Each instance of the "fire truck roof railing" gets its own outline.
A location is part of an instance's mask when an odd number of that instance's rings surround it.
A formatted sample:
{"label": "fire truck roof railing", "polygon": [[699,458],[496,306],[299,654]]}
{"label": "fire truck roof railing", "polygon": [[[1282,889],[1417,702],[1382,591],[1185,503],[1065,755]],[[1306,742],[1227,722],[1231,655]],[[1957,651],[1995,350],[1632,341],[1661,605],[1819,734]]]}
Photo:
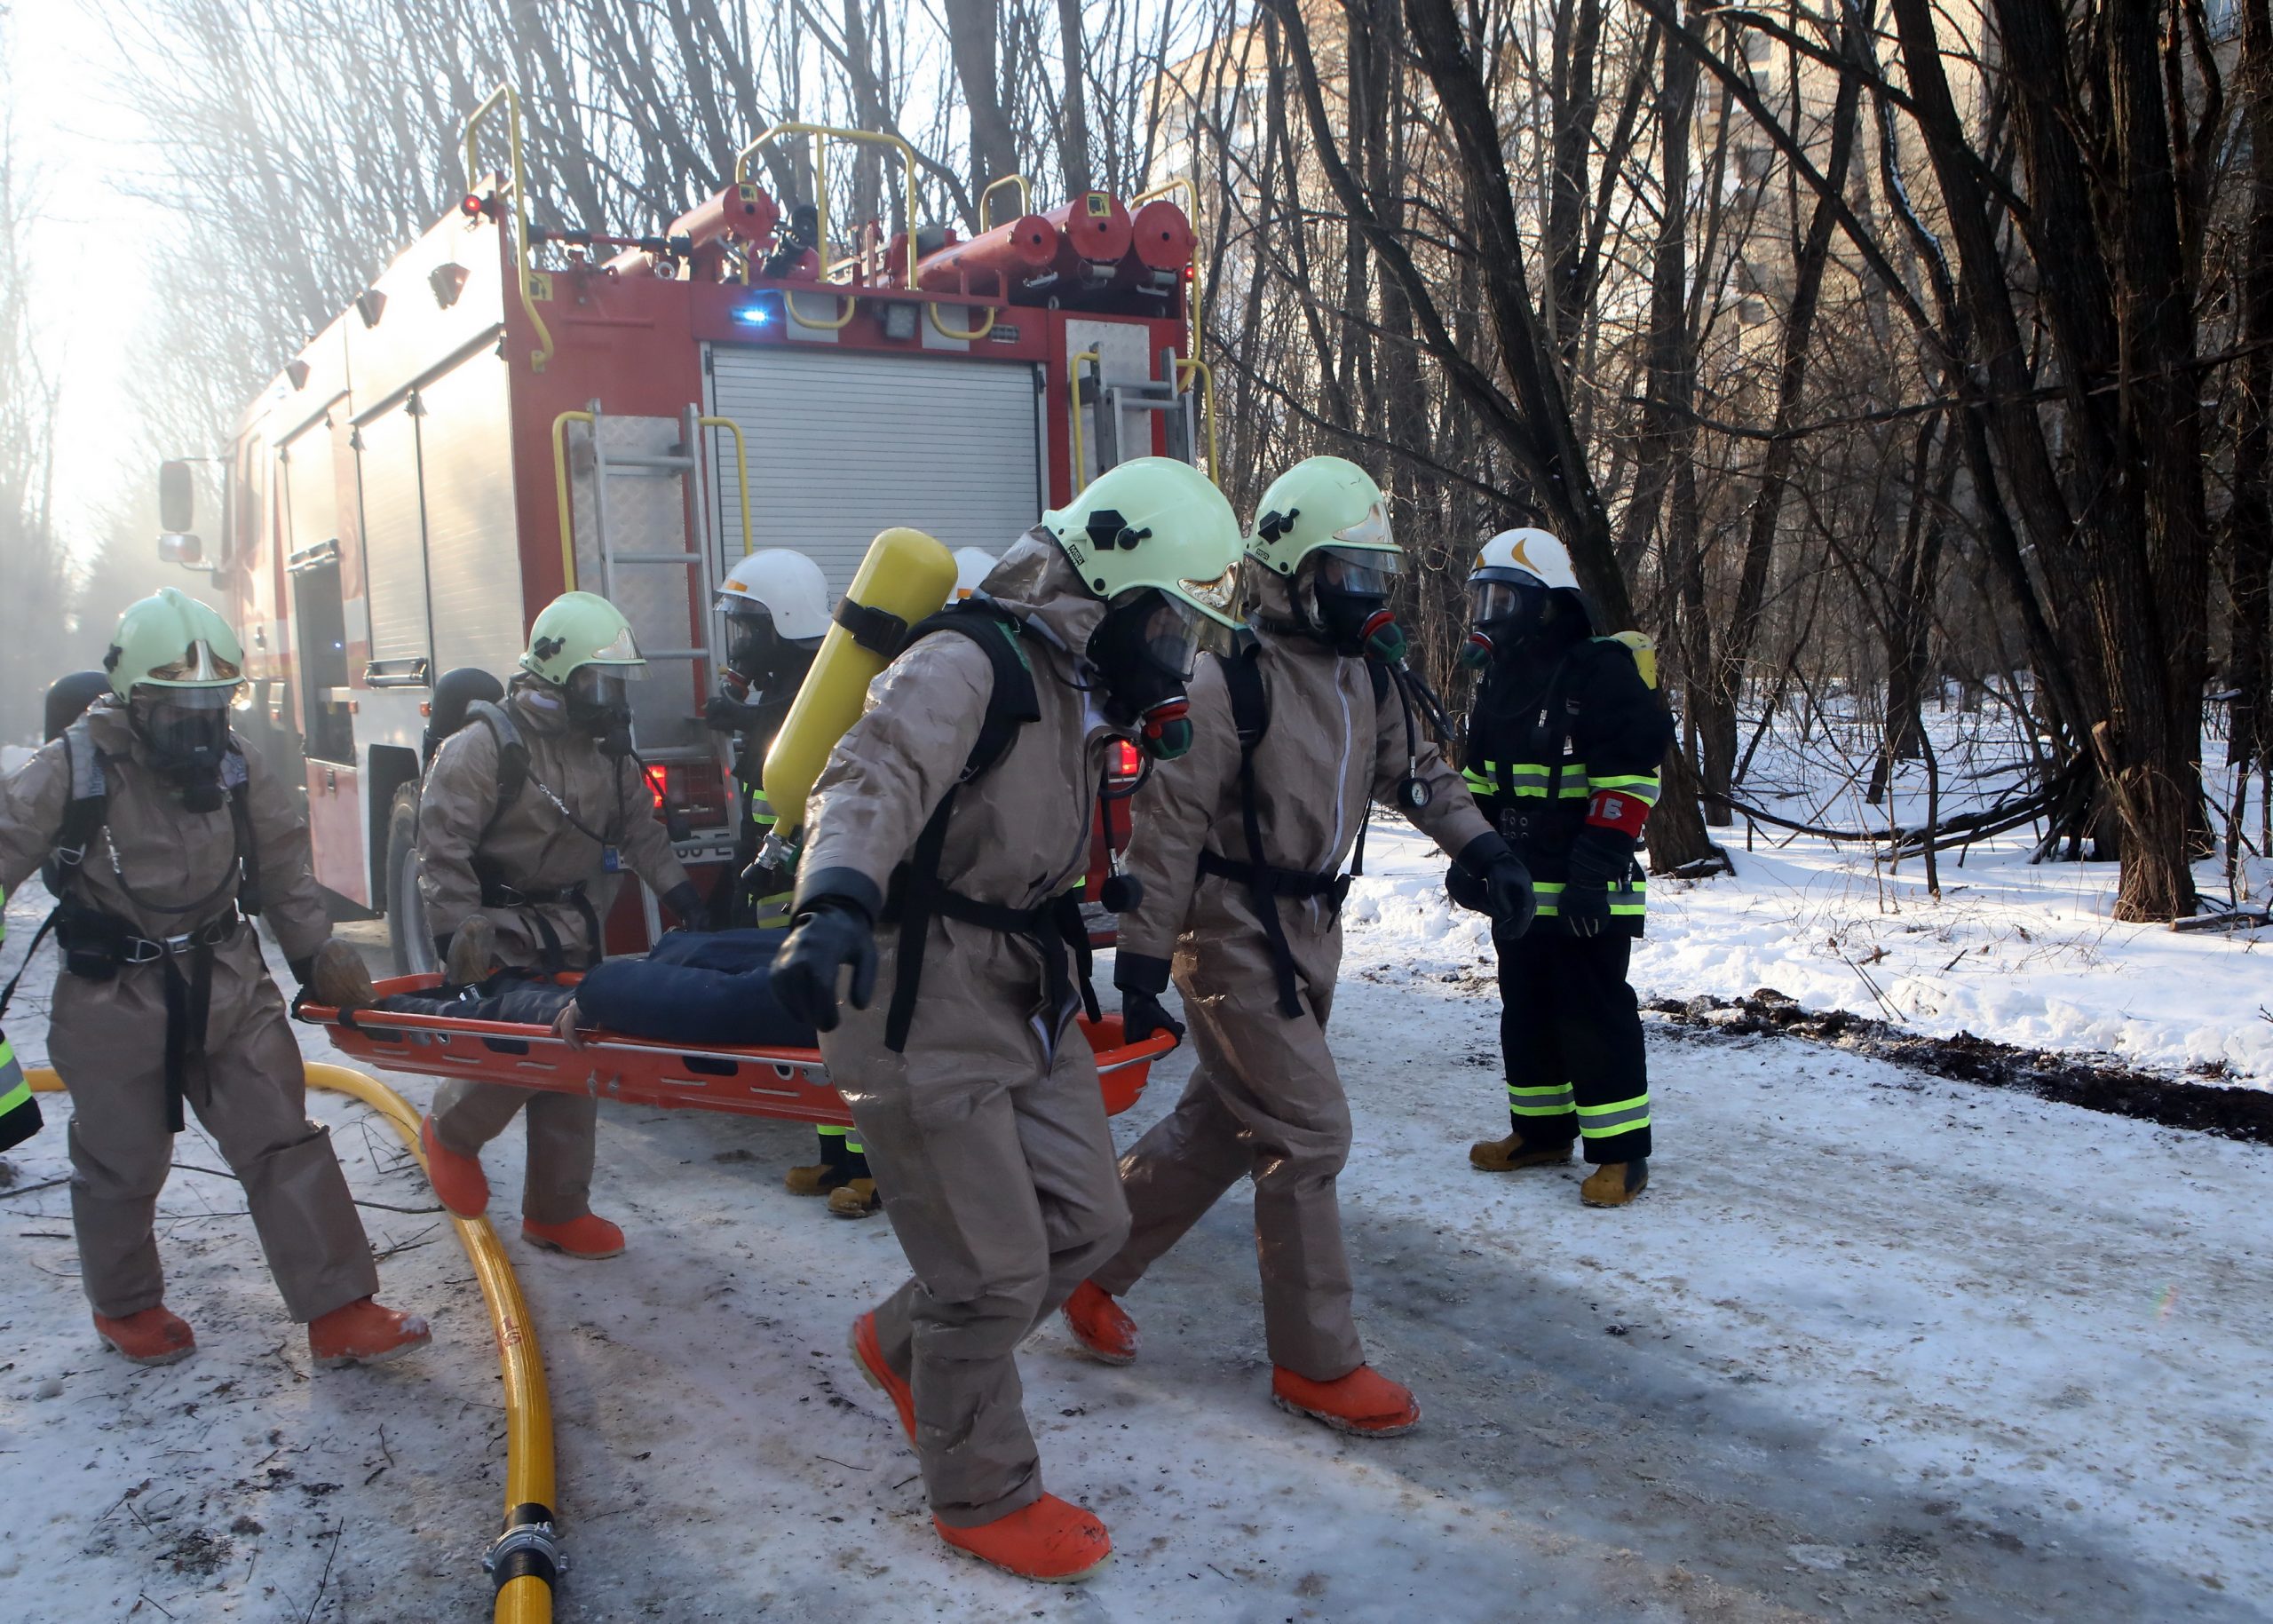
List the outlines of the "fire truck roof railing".
{"label": "fire truck roof railing", "polygon": [[812,139],[820,281],[829,280],[828,194],[823,165],[828,142],[835,140],[883,147],[899,154],[906,189],[906,287],[917,288],[915,233],[917,216],[916,166],[913,151],[905,140],[894,135],[792,121],[777,123],[756,138],[737,155],[733,178],[737,186],[747,179],[750,160],[765,147],[786,137],[803,135]]}
{"label": "fire truck roof railing", "polygon": [[510,182],[515,218],[514,253],[519,294],[522,308],[535,330],[537,343],[529,358],[532,372],[541,372],[553,350],[550,331],[536,307],[530,258],[530,239],[526,194],[520,104],[517,91],[509,83],[502,83],[469,115],[462,130],[469,194],[479,183],[479,140],[483,122],[502,107],[507,116],[510,153]]}

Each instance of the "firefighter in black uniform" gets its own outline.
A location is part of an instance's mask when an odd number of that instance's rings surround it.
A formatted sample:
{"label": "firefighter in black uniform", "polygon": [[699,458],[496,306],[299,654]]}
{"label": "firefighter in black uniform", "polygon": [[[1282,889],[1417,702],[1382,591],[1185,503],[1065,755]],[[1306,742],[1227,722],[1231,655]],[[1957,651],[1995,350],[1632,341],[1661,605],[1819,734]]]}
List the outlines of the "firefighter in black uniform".
{"label": "firefighter in black uniform", "polygon": [[[1502,1003],[1501,1038],[1512,1130],[1506,1138],[1473,1145],[1471,1164],[1491,1172],[1566,1163],[1578,1139],[1593,1170],[1580,1187],[1588,1206],[1624,1206],[1644,1189],[1651,1146],[1650,1104],[1642,1026],[1628,973],[1632,943],[1643,935],[1646,883],[1635,854],[1643,822],[1659,793],[1659,770],[1671,738],[1671,722],[1655,691],[1655,649],[1639,634],[1596,638],[1565,548],[1545,530],[1505,531],[1486,543],[1469,578],[1470,631],[1462,658],[1483,671],[1469,723],[1463,775],[1479,804],[1534,876],[1538,907],[1534,927],[1517,940],[1495,939]],[[1481,908],[1483,898],[1465,896],[1461,869],[1447,877],[1457,900]]]}
{"label": "firefighter in black uniform", "polygon": [[[705,712],[709,726],[733,738],[733,777],[741,788],[742,806],[737,818],[738,880],[713,902],[714,922],[736,928],[786,926],[795,883],[794,860],[769,858],[764,843],[775,828],[776,815],[763,796],[763,770],[765,757],[831,622],[831,598],[820,565],[788,549],[754,551],[735,565],[720,584],[716,606],[729,628],[723,693],[712,698]],[[788,1168],[784,1184],[796,1195],[825,1198],[831,1216],[865,1218],[882,1208],[862,1144],[852,1131],[834,1125],[818,1127],[819,1161]]]}

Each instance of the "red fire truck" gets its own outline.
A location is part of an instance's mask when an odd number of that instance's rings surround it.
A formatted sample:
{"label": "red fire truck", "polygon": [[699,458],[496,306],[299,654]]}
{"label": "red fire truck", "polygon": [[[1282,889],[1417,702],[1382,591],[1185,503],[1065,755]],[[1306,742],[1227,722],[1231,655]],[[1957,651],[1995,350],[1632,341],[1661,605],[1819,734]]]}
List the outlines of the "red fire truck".
{"label": "red fire truck", "polygon": [[[769,129],[742,153],[733,183],[651,238],[531,228],[515,95],[502,88],[465,125],[468,193],[292,360],[244,413],[229,457],[218,543],[193,536],[186,466],[167,466],[162,555],[210,573],[233,606],[249,657],[247,733],[277,769],[305,783],[316,877],[347,908],[386,915],[401,969],[430,967],[412,848],[423,738],[437,677],[464,666],[510,677],[535,612],[569,587],[601,592],[628,614],[653,669],[635,691],[634,740],[681,854],[707,888],[733,855],[730,788],[700,714],[718,668],[713,583],[745,550],[780,545],[809,553],[841,590],[877,530],[902,524],[994,553],[1122,456],[1152,454],[1210,463],[1213,395],[1192,340],[1192,233],[1168,199],[1090,194],[1033,214],[1023,178],[1004,177],[982,201],[1018,199],[1018,217],[969,238],[864,224],[843,255],[832,250],[826,184],[829,157],[864,146],[898,161],[907,222],[918,220],[913,154],[894,137],[796,123]],[[657,928],[653,899],[630,889],[607,927],[612,948],[637,950]],[[816,194],[785,210],[754,176],[786,154]],[[485,135],[511,154],[503,170],[484,176],[475,163]]]}

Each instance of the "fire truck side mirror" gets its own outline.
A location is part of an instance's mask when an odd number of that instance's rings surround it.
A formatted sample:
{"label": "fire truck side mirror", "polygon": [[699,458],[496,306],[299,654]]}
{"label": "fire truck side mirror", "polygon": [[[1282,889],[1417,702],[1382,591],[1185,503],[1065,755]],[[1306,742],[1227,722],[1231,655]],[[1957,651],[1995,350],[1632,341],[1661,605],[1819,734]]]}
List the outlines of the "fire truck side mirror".
{"label": "fire truck side mirror", "polygon": [[195,525],[195,504],[192,470],[187,461],[170,460],[162,463],[159,472],[159,486],[161,527],[165,532],[177,535],[193,531]]}
{"label": "fire truck side mirror", "polygon": [[195,517],[194,490],[191,468],[186,461],[170,460],[161,463],[159,485],[161,533],[157,545],[161,560],[193,568],[204,566],[202,541],[193,531]]}

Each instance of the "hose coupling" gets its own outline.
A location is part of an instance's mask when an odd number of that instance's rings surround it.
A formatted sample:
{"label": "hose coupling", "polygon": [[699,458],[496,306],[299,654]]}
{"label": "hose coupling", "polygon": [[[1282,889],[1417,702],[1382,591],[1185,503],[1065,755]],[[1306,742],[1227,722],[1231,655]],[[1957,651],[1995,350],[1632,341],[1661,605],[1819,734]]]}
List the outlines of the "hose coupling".
{"label": "hose coupling", "polygon": [[517,1507],[506,1528],[484,1553],[482,1565],[498,1589],[517,1577],[535,1576],[550,1587],[569,1570],[568,1556],[546,1509],[532,1506]]}

